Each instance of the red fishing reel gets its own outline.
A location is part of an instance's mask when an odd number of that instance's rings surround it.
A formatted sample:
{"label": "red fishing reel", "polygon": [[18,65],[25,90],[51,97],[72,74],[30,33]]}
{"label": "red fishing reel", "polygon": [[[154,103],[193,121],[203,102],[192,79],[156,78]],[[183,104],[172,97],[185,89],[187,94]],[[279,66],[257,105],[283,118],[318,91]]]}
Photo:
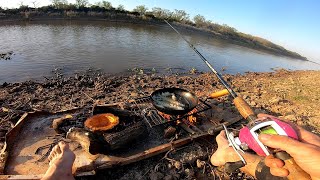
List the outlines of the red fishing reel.
{"label": "red fishing reel", "polygon": [[228,130],[223,124],[224,130],[225,128],[227,138],[230,146],[234,149],[238,156],[240,157],[241,161],[233,162],[227,162],[225,166],[227,172],[232,172],[246,165],[246,162],[242,154],[244,154],[246,150],[250,149],[256,152],[260,156],[266,156],[271,154],[275,152],[274,150],[262,144],[262,143],[258,138],[260,134],[271,134],[282,135],[290,137],[296,139],[298,139],[297,133],[289,124],[282,121],[276,118],[272,117],[265,117],[254,120],[256,121],[251,122],[246,126],[241,129],[239,133],[239,137],[235,137],[235,135],[232,131],[228,131]]}
{"label": "red fishing reel", "polygon": [[289,124],[278,119],[273,117],[263,117],[251,122],[245,127],[242,128],[239,133],[239,137],[234,139],[236,139],[236,143],[243,149],[249,148],[256,152],[258,155],[263,156],[267,156],[271,154],[272,154],[273,149],[269,148],[262,144],[258,137],[261,134],[273,134],[287,136],[295,139],[299,139],[296,132]]}

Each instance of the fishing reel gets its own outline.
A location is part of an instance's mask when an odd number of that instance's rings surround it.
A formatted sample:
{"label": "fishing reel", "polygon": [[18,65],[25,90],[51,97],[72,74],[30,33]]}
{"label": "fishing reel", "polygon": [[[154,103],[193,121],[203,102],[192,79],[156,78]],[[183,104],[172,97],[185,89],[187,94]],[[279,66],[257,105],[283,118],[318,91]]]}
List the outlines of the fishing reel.
{"label": "fishing reel", "polygon": [[267,156],[273,153],[275,150],[268,147],[262,144],[258,137],[261,134],[268,134],[281,135],[290,137],[294,139],[298,139],[297,133],[296,132],[289,124],[282,121],[276,118],[272,117],[263,117],[251,122],[245,127],[242,128],[239,133],[239,138],[238,136],[239,141],[237,140],[239,146],[243,148],[247,147],[252,150],[256,152],[259,156]]}
{"label": "fishing reel", "polygon": [[261,134],[270,134],[281,135],[290,137],[294,139],[298,139],[297,133],[289,124],[282,121],[276,118],[272,117],[263,117],[251,122],[241,129],[240,129],[238,138],[236,137],[234,132],[231,132],[224,126],[226,133],[227,138],[229,142],[229,146],[233,147],[233,148],[238,155],[240,157],[241,161],[229,163],[229,161],[226,165],[226,169],[231,172],[242,167],[246,165],[246,162],[241,153],[246,153],[244,152],[250,149],[260,156],[267,156],[274,153],[278,151],[278,150],[268,147],[262,144],[258,137]]}

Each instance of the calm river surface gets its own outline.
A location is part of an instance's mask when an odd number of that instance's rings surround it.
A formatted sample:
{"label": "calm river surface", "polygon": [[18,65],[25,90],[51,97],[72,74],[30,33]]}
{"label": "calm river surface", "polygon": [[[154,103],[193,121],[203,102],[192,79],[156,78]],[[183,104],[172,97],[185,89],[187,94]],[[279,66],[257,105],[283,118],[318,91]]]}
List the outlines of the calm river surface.
{"label": "calm river surface", "polygon": [[[61,68],[65,74],[70,74],[83,71],[90,67],[102,70],[107,73],[115,73],[122,72],[135,67],[151,69],[154,68],[159,71],[169,68],[174,68],[187,71],[194,67],[198,70],[203,71],[208,71],[208,69],[201,60],[175,32],[167,27],[98,22],[65,22],[59,22],[43,23],[23,24],[0,26],[0,52],[13,51],[15,54],[12,60],[0,60],[0,83],[7,82],[16,82],[28,80],[42,80],[44,76],[51,76],[53,68]],[[304,69],[315,69],[320,70],[320,66],[309,62],[271,55],[239,46],[233,44],[194,33],[184,33],[187,39],[191,41],[204,56],[218,69],[225,67],[227,69],[222,73],[242,73],[248,71],[272,71],[271,68]]]}

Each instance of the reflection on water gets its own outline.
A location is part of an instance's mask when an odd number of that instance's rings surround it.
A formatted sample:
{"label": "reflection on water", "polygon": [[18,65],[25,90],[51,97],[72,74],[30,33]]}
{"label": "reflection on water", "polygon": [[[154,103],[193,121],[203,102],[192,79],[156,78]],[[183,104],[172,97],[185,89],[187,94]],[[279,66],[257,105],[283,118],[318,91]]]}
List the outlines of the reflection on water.
{"label": "reflection on water", "polygon": [[[62,67],[65,73],[70,74],[88,69],[89,67],[98,68],[108,73],[112,73],[121,72],[136,67],[147,68],[164,69],[170,67],[188,70],[194,67],[201,71],[208,71],[208,69],[201,60],[176,33],[168,27],[162,26],[152,26],[112,23],[100,22],[65,22],[56,22],[33,24],[24,24],[4,26],[0,26],[0,46],[1,52],[14,51],[16,54],[11,61],[0,61],[0,83],[5,81],[10,82],[21,81],[31,79],[40,79],[51,74],[51,70],[55,67]],[[197,48],[217,69],[226,68],[225,73],[242,73],[246,71],[271,71],[271,68],[280,67],[290,69],[315,69],[319,70],[320,66],[311,63],[284,57],[279,57],[235,45],[206,36],[188,33],[184,33],[187,39],[191,41]]]}

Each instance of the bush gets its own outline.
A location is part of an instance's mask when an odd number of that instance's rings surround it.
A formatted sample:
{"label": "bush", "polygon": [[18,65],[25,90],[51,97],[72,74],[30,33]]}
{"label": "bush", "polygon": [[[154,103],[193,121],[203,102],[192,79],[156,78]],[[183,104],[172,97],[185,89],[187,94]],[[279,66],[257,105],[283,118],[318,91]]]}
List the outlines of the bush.
{"label": "bush", "polygon": [[144,15],[147,11],[149,9],[144,6],[146,5],[138,5],[140,6],[135,6],[137,7],[133,9],[133,12],[137,12],[141,15]]}

